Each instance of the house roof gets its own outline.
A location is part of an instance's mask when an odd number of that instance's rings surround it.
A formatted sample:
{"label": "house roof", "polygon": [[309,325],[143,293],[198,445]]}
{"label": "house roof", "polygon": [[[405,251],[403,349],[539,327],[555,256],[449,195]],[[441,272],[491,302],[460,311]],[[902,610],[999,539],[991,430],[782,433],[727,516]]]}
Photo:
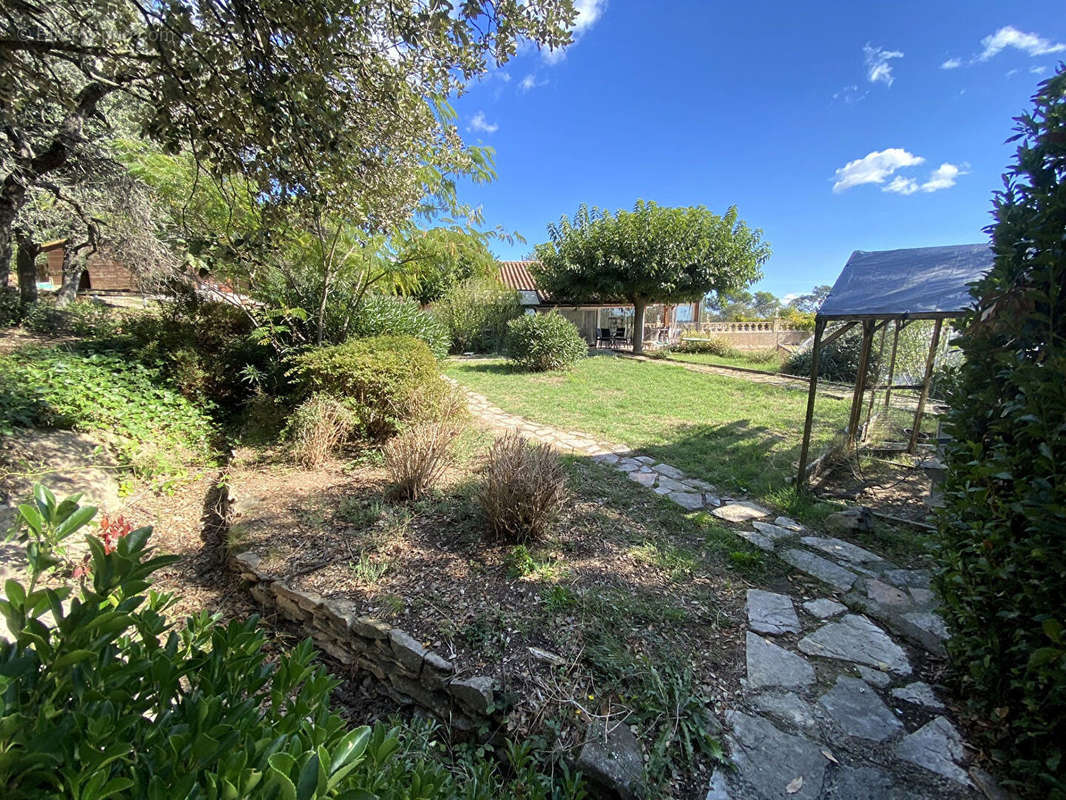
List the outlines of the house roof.
{"label": "house roof", "polygon": [[500,281],[508,288],[520,292],[535,292],[540,303],[550,302],[550,296],[545,292],[539,289],[533,276],[529,270],[529,266],[538,262],[532,261],[498,261]]}
{"label": "house roof", "polygon": [[870,317],[948,318],[959,315],[972,305],[973,299],[969,293],[969,284],[981,278],[992,266],[993,254],[987,243],[949,246],[902,249],[883,251],[854,251],[818,312],[819,317],[836,319]]}

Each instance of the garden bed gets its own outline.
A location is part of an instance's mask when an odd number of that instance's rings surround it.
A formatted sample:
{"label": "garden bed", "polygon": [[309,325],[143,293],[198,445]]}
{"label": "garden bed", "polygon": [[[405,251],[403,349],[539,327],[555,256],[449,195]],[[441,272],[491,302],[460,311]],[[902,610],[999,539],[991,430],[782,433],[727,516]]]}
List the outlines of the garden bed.
{"label": "garden bed", "polygon": [[272,451],[240,450],[229,475],[243,511],[228,533],[229,548],[258,555],[256,571],[300,591],[354,604],[358,612],[404,631],[453,664],[455,679],[490,675],[504,700],[509,736],[543,736],[567,752],[581,743],[587,723],[605,715],[636,726],[650,755],[649,774],[666,783],[675,769],[677,785],[705,786],[712,759],[705,753],[690,767],[671,741],[657,751],[660,736],[672,737],[679,708],[697,709],[703,725],[706,707],[734,690],[743,668],[743,603],[749,577],[766,578],[765,558],[705,515],[685,516],[676,506],[650,493],[636,492],[624,475],[583,458],[564,461],[571,499],[550,537],[524,548],[489,539],[476,500],[477,468],[489,441],[482,433],[464,434],[460,459],[431,497],[409,504],[388,500],[386,473],[368,453],[314,470],[297,469]]}

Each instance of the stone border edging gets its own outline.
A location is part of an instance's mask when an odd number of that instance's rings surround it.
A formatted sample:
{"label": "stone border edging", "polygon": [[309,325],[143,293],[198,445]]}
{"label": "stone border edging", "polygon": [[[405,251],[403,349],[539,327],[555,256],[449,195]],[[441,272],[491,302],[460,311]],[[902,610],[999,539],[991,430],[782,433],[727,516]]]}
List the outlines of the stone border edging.
{"label": "stone border edging", "polygon": [[[426,647],[405,631],[361,613],[356,604],[350,600],[326,598],[317,593],[293,588],[283,579],[277,579],[260,570],[261,558],[253,551],[228,553],[227,565],[239,573],[255,603],[265,611],[275,613],[298,626],[320,650],[346,667],[373,675],[385,693],[401,704],[416,704],[460,732],[473,732],[487,726],[492,730],[504,726],[506,709],[499,706],[494,679],[488,676],[456,677],[454,664]],[[223,509],[226,524],[242,515],[240,499],[230,486],[223,488]]]}

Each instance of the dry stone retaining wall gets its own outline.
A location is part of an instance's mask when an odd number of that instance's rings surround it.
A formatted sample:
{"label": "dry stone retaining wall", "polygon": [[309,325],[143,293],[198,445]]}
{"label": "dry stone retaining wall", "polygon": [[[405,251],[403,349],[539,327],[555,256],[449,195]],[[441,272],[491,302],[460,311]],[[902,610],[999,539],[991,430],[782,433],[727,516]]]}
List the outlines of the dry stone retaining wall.
{"label": "dry stone retaining wall", "polygon": [[[261,560],[253,551],[230,554],[229,563],[247,584],[250,595],[265,612],[274,613],[298,627],[319,649],[344,666],[373,675],[384,692],[400,703],[418,705],[459,731],[475,731],[481,728],[497,729],[503,724],[505,708],[497,708],[494,680],[488,676],[458,677],[451,662],[424,646],[405,631],[363,614],[355,603],[342,598],[325,598],[317,593],[294,588],[285,581],[269,575],[260,568]],[[228,500],[230,516],[241,515],[241,503],[230,489]]]}

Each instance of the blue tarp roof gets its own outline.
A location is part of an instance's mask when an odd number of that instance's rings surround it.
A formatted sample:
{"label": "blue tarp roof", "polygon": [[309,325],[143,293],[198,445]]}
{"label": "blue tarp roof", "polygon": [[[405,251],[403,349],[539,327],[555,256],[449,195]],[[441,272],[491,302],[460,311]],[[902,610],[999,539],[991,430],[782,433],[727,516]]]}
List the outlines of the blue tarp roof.
{"label": "blue tarp roof", "polygon": [[994,254],[987,243],[878,251],[854,251],[817,315],[832,318],[862,316],[932,316],[958,314],[973,304],[968,285],[982,277],[992,266]]}

